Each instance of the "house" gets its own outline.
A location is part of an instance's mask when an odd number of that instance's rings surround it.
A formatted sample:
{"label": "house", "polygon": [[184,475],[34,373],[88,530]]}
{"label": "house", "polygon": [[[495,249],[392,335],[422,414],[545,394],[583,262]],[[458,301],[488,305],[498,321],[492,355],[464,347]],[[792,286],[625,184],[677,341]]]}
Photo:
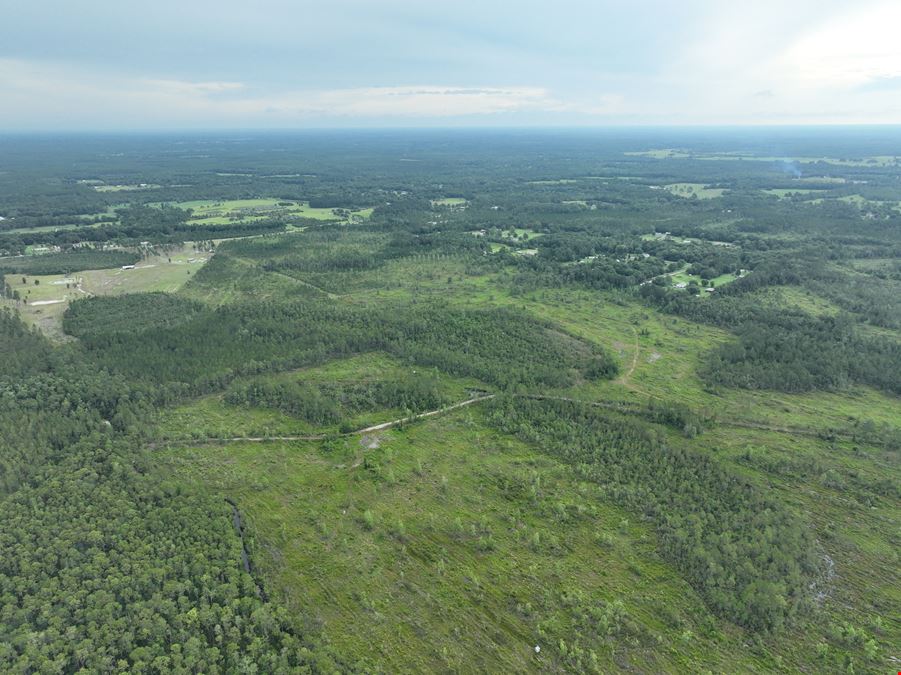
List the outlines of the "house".
{"label": "house", "polygon": [[674,287],[678,289],[682,289],[687,288],[688,283],[683,282],[678,283],[674,284]]}

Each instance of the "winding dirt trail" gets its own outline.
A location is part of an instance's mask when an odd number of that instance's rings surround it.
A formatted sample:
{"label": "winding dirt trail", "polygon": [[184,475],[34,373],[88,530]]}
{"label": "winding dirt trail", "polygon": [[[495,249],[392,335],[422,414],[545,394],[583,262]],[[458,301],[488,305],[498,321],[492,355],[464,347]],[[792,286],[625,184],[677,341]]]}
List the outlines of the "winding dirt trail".
{"label": "winding dirt trail", "polygon": [[[186,444],[195,445],[218,444],[241,442],[259,443],[264,442],[307,441],[315,441],[324,440],[331,437],[350,437],[387,429],[402,424],[438,415],[491,399],[495,398],[496,394],[483,394],[463,401],[430,411],[374,425],[348,432],[336,434],[286,435],[276,436],[210,437],[198,439],[177,439],[161,442],[165,444]],[[152,447],[161,443],[151,444]]]}
{"label": "winding dirt trail", "polygon": [[[361,436],[370,433],[385,430],[403,424],[436,416],[495,398],[497,394],[483,394],[438,409],[369,426],[349,432],[334,434],[323,434],[260,436],[217,437],[175,439],[150,443],[147,447],[154,448],[162,445],[185,444],[195,446],[234,443],[252,443],[306,441],[320,441],[328,438]],[[717,418],[714,424],[726,426],[794,435],[819,437],[823,431],[811,428],[788,426],[778,426],[756,421],[733,418]],[[563,401],[635,415],[645,413],[644,407],[635,403],[595,401],[567,397],[536,394],[515,394],[516,397],[536,400]],[[358,459],[350,468],[358,467],[362,461]],[[845,435],[838,431],[832,430],[834,434]]]}
{"label": "winding dirt trail", "polygon": [[637,330],[634,326],[630,326],[634,336],[634,344],[632,360],[628,369],[616,382],[636,391],[638,391],[629,381],[637,365],[640,352],[639,335]]}

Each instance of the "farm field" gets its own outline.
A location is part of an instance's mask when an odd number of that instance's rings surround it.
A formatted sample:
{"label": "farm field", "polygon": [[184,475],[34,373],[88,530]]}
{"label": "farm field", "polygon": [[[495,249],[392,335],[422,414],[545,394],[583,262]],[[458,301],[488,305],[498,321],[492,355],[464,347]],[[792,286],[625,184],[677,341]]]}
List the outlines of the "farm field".
{"label": "farm field", "polygon": [[433,206],[441,206],[460,207],[465,205],[469,202],[464,198],[456,197],[449,197],[430,200]]}
{"label": "farm field", "polygon": [[529,241],[538,237],[542,236],[542,234],[531,229],[521,228],[515,228],[512,230],[505,230],[501,232],[501,237],[523,241]]}
{"label": "farm field", "polygon": [[307,202],[286,201],[273,198],[251,199],[217,201],[213,200],[199,200],[175,203],[171,205],[192,211],[190,222],[198,224],[228,224],[236,221],[257,220],[277,215],[287,215],[326,221],[343,221],[354,217],[367,218],[371,213],[371,208],[345,212],[341,209],[325,208],[311,208]]}
{"label": "farm field", "polygon": [[787,198],[795,196],[803,196],[821,193],[825,190],[812,188],[778,188],[774,189],[767,189],[763,190],[764,193],[776,196],[780,198]]}
{"label": "farm field", "polygon": [[154,184],[129,184],[118,185],[98,184],[93,186],[94,190],[101,193],[138,191],[147,190],[158,189],[162,186]]}
{"label": "farm field", "polygon": [[721,188],[712,188],[704,184],[698,183],[676,183],[663,186],[665,189],[675,195],[686,198],[713,199],[720,197],[727,191]]}
{"label": "farm field", "polygon": [[172,250],[147,257],[135,264],[133,269],[118,268],[80,271],[65,275],[59,274],[47,275],[9,274],[4,277],[8,285],[20,291],[23,301],[18,303],[8,299],[0,300],[6,306],[15,307],[26,323],[37,327],[54,340],[66,339],[62,332],[62,317],[71,301],[85,297],[147,292],[174,292],[187,282],[208,260],[212,253],[196,251],[193,244],[185,244]]}

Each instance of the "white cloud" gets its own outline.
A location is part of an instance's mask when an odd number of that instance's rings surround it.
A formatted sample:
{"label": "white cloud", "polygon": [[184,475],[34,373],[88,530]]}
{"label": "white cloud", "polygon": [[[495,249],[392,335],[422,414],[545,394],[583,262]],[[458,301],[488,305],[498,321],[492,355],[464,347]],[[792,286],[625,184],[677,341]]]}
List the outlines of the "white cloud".
{"label": "white cloud", "polygon": [[370,87],[261,93],[244,83],[223,81],[195,82],[170,79],[131,79],[122,75],[78,71],[67,66],[0,59],[0,93],[5,103],[0,109],[0,124],[9,127],[22,126],[23,119],[35,125],[81,126],[85,124],[129,126],[131,120],[155,119],[165,125],[238,125],[265,122],[272,124],[301,124],[308,120],[387,118],[450,118],[474,115],[490,115],[533,110],[549,111],[566,109],[565,105],[554,99],[546,89],[538,87],[471,87],[430,85],[395,87]]}
{"label": "white cloud", "polygon": [[[531,28],[512,21],[496,26],[483,25],[471,36],[458,24],[447,36],[421,16],[420,27],[440,48],[433,59],[422,49],[423,62],[411,65],[408,53],[390,46],[372,53],[372,64],[355,61],[337,65],[317,57],[319,46],[303,39],[305,62],[321,63],[321,69],[278,70],[262,55],[257,70],[225,64],[209,67],[211,54],[167,68],[157,60],[98,66],[101,61],[0,59],[0,128],[272,127],[461,124],[708,124],[901,123],[901,42],[893,34],[901,23],[901,0],[793,0],[760,0],[750,3],[689,1],[684,20],[675,20],[667,35],[679,36],[662,42],[651,33],[614,51],[594,50],[588,39],[573,42],[571,52],[529,37]],[[381,6],[370,14],[385,23],[393,16],[417,18],[410,0],[397,0],[394,15]],[[295,63],[283,52],[277,64]],[[368,24],[376,36],[385,26]],[[235,23],[244,10],[227,19]],[[370,5],[359,0],[359,11]],[[205,73],[194,78],[183,73]],[[621,22],[633,15],[623,12]],[[146,70],[152,62],[159,70]]]}
{"label": "white cloud", "polygon": [[238,82],[191,82],[175,80],[160,80],[148,79],[140,82],[146,90],[157,91],[182,96],[208,95],[235,91],[244,89],[245,84]]}
{"label": "white cloud", "polygon": [[404,117],[451,117],[463,115],[480,115],[539,109],[546,110],[560,107],[545,89],[536,87],[481,87],[477,88],[429,86],[351,88],[334,90],[302,92],[261,100],[282,110],[300,115],[316,114],[361,117],[397,116]]}
{"label": "white cloud", "polygon": [[863,85],[876,80],[901,76],[901,43],[898,33],[901,22],[901,5],[896,2],[856,8],[803,35],[788,49],[780,60],[789,75],[808,85],[828,87],[851,87]]}

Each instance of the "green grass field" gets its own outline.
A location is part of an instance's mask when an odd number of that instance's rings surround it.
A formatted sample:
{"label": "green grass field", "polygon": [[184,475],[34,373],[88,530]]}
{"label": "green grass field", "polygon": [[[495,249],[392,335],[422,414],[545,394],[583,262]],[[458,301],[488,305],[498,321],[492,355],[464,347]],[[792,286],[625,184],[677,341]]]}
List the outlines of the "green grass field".
{"label": "green grass field", "polygon": [[537,232],[531,229],[519,228],[515,228],[512,232],[509,230],[504,230],[501,232],[501,236],[508,239],[513,239],[521,241],[528,241],[543,235],[543,233]]}
{"label": "green grass field", "polygon": [[118,192],[139,191],[155,189],[159,189],[163,186],[155,184],[132,184],[110,185],[104,184],[102,185],[94,185],[93,187],[95,191],[104,193],[111,192]]}
{"label": "green grass field", "polygon": [[801,196],[821,193],[825,190],[810,188],[777,188],[775,189],[765,189],[761,192],[778,197],[782,199],[797,196]]}
{"label": "green grass field", "polygon": [[679,158],[681,159],[690,157],[693,155],[687,152],[674,149],[657,149],[653,150],[643,151],[624,152],[623,154],[627,156],[632,156],[647,157],[657,159]]}
{"label": "green grass field", "polygon": [[302,217],[316,220],[348,222],[357,219],[366,219],[372,214],[372,208],[352,210],[310,207],[308,202],[288,200],[283,200],[276,198],[257,198],[255,199],[221,200],[198,200],[172,203],[171,205],[184,209],[190,209],[193,213],[188,223],[215,225],[224,225],[239,222],[252,222],[278,215]]}
{"label": "green grass field", "polygon": [[68,275],[24,275],[28,283],[21,284],[22,275],[6,275],[6,282],[21,294],[26,302],[18,303],[11,300],[0,299],[0,303],[16,308],[27,324],[37,326],[53,340],[63,340],[62,317],[71,300],[96,295],[117,295],[142,292],[174,292],[184,285],[211,256],[210,252],[197,252],[189,242],[171,251],[148,257],[136,264],[134,269],[123,269],[119,268],[82,271]]}
{"label": "green grass field", "polygon": [[[272,408],[229,405],[222,394],[212,394],[166,410],[162,414],[158,422],[160,436],[165,439],[180,439],[245,436],[276,436],[338,433],[339,425],[318,426]],[[322,366],[269,375],[265,379],[269,383],[301,382],[311,384],[357,384],[384,380],[417,370],[381,353],[371,353],[328,362]],[[441,392],[448,401],[454,402],[469,399],[471,390],[486,388],[482,382],[445,376],[441,377]],[[354,416],[347,422],[354,428],[361,428],[406,416],[408,412],[398,408],[364,411]],[[252,378],[245,378],[234,382],[238,386]]]}
{"label": "green grass field", "polygon": [[712,199],[720,197],[727,191],[722,188],[713,188],[701,183],[676,183],[663,186],[667,191],[677,196],[687,198],[708,199]]}
{"label": "green grass field", "polygon": [[[185,479],[236,501],[254,529],[254,561],[265,570],[272,588],[293,610],[314,616],[331,642],[350,658],[396,672],[474,669],[486,672],[533,672],[571,669],[606,673],[623,668],[657,672],[766,669],[773,657],[766,652],[740,654],[723,650],[721,642],[735,639],[733,629],[717,625],[692,590],[656,555],[653,533],[630,514],[605,504],[598,487],[573,480],[570,471],[520,442],[484,428],[477,409],[414,424],[410,429],[322,443],[235,444],[194,448],[174,446],[158,453],[162,464]],[[651,649],[660,642],[668,645],[667,650]]]}

